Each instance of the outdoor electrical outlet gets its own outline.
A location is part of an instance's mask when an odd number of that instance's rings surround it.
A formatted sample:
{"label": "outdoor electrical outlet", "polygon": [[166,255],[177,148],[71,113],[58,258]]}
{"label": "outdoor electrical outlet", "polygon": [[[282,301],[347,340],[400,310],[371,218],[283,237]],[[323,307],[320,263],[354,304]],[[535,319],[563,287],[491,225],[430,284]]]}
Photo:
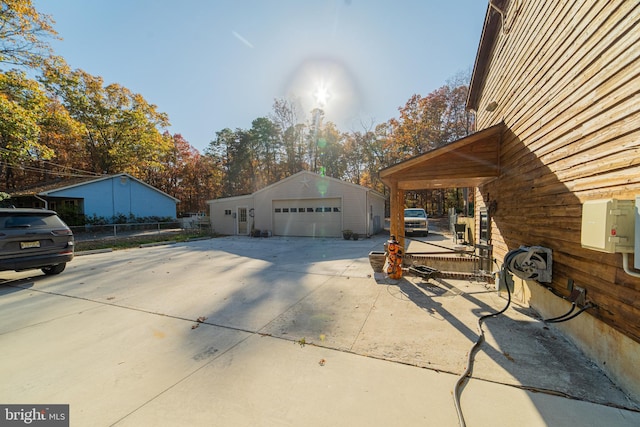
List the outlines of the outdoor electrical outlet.
{"label": "outdoor electrical outlet", "polygon": [[575,301],[576,305],[580,307],[584,307],[586,303],[586,290],[587,289],[576,286],[573,289],[579,293]]}

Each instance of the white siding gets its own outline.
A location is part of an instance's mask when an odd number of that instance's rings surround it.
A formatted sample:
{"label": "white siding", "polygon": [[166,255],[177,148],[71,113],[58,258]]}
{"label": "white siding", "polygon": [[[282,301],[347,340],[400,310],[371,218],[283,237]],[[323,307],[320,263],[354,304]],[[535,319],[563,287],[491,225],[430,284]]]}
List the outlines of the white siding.
{"label": "white siding", "polygon": [[[253,197],[250,195],[237,197],[218,199],[209,201],[211,224],[212,228],[216,233],[228,235],[233,235],[237,234],[237,207],[245,207],[249,210],[253,208]],[[248,228],[250,231],[254,218],[249,217]]]}
{"label": "white siding", "polygon": [[[384,196],[361,186],[303,171],[264,188],[251,195],[209,201],[212,224],[215,231],[222,234],[236,234],[236,223],[232,215],[224,215],[225,210],[235,212],[238,206],[246,206],[250,209],[255,208],[252,227],[264,231],[269,231],[277,235],[322,236],[331,236],[340,237],[342,229],[349,229],[363,236],[370,235],[381,231],[384,224]],[[288,212],[288,217],[275,217],[275,209],[278,203],[286,203],[296,208],[303,206],[306,210],[308,202],[314,205],[314,215],[303,215],[310,223],[304,224],[300,216],[295,216]],[[315,207],[332,207],[331,215],[316,215]],[[340,209],[335,213],[333,207]]]}

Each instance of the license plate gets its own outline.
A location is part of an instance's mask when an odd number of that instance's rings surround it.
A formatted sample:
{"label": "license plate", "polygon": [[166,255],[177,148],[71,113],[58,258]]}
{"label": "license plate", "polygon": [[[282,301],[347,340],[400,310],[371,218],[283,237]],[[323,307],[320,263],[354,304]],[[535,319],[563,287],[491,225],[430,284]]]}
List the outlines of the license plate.
{"label": "license plate", "polygon": [[20,245],[21,249],[35,248],[39,248],[40,246],[40,241],[33,241],[29,242],[20,242]]}

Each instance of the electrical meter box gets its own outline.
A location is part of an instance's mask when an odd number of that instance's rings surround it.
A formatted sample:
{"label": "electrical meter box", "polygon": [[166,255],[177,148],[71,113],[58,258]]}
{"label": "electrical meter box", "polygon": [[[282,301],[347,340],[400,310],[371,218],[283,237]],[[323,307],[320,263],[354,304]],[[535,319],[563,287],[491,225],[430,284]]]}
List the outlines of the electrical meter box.
{"label": "electrical meter box", "polygon": [[583,204],[582,215],[581,242],[582,247],[608,253],[630,253],[634,251],[635,217],[636,213],[635,202],[631,200],[606,199],[587,201]]}

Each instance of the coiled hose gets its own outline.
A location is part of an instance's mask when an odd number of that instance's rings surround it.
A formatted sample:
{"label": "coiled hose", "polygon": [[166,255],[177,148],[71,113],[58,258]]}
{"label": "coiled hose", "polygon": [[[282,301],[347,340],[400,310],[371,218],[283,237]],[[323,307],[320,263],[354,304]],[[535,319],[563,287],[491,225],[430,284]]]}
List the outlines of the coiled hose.
{"label": "coiled hose", "polygon": [[[478,320],[478,328],[479,336],[469,352],[467,367],[454,386],[453,396],[459,421],[460,427],[466,427],[466,425],[460,403],[460,388],[464,383],[467,377],[469,376],[472,369],[474,355],[477,349],[484,339],[484,332],[482,328],[483,321],[488,318],[497,316],[505,312],[511,304],[511,291],[507,282],[506,287],[508,295],[507,303],[504,308],[497,312],[481,316]],[[544,322],[551,323],[558,323],[570,320],[576,317],[588,309],[596,307],[593,303],[590,302],[573,314],[577,304],[574,301],[569,311],[563,315],[548,319],[544,319]],[[520,248],[508,252],[505,256],[502,267],[500,270],[500,276],[506,283],[506,275],[510,265],[514,257],[524,250]]]}

